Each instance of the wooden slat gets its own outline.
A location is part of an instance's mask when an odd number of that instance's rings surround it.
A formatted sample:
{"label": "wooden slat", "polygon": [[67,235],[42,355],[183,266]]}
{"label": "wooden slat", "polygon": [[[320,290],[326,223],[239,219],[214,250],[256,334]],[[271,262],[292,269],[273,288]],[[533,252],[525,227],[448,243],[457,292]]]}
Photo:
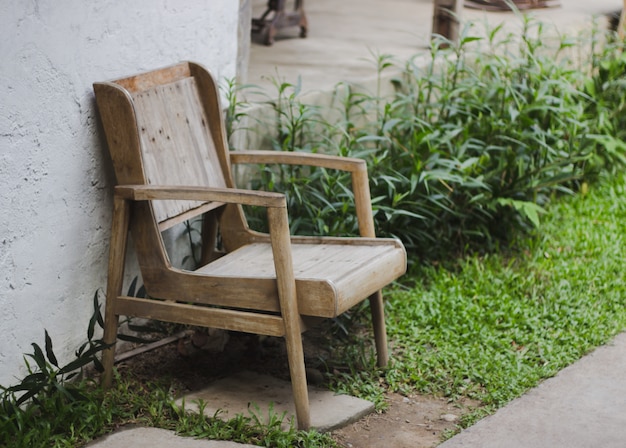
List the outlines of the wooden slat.
{"label": "wooden slat", "polygon": [[[276,285],[276,277],[266,272],[265,276],[255,275],[273,263],[272,250],[268,243],[259,243],[254,245],[243,247],[226,255],[204,267],[192,272],[176,269],[142,268],[142,274],[149,293],[154,297],[200,304],[278,312],[279,308]],[[350,305],[362,300],[400,276],[406,268],[406,257],[402,246],[396,246],[396,240],[387,240],[389,250],[380,253],[386,255],[357,264],[355,275],[346,270],[343,276],[338,275],[338,269],[334,278],[312,278],[306,275],[296,276],[298,305],[300,313],[308,316],[335,317]],[[213,275],[211,268],[224,264],[230,265],[231,270],[222,269],[221,275]],[[335,246],[336,251],[351,250],[351,245],[339,244]],[[298,244],[291,244],[296,252],[295,261],[297,273],[298,260],[304,258],[298,255]],[[364,277],[360,280],[353,280],[357,272]],[[263,264],[256,262],[257,257],[267,261]],[[361,242],[361,238],[352,238],[356,242]],[[365,249],[362,244],[355,247]],[[151,289],[156,284],[156,290]],[[371,247],[382,246],[378,244]]]}
{"label": "wooden slat", "polygon": [[[355,270],[359,270],[361,266],[375,263],[376,259],[389,252],[394,251],[393,247],[383,245],[373,246],[354,246],[326,244],[322,245],[304,244],[293,244],[292,249],[294,261],[294,273],[297,279],[328,279],[335,282]],[[212,263],[197,271],[202,273],[219,276],[230,276],[237,272],[243,277],[275,278],[276,274],[273,264],[273,257],[266,244],[250,244]],[[242,271],[242,266],[247,267]]]}
{"label": "wooden slat", "polygon": [[158,227],[161,232],[183,222],[205,213],[217,209],[225,204],[212,202],[213,203],[205,203],[199,207],[188,210],[188,211],[160,222]]}
{"label": "wooden slat", "polygon": [[190,76],[190,69],[188,63],[181,63],[169,67],[133,76],[123,79],[116,80],[115,82],[130,92],[136,92],[152,88],[157,85],[174,82],[180,79],[183,79]]}
{"label": "wooden slat", "polygon": [[122,290],[124,274],[124,262],[126,255],[128,236],[128,227],[130,216],[130,207],[129,202],[115,196],[113,204],[113,210],[111,236],[109,251],[108,277],[107,282],[106,301],[104,317],[105,319],[103,341],[110,346],[103,351],[102,362],[104,369],[102,380],[104,387],[110,387],[112,380],[112,370],[114,361],[115,347],[119,318],[115,311],[115,300]]}
{"label": "wooden slat", "polygon": [[286,208],[270,208],[268,212],[268,224],[272,237],[271,241],[273,257],[273,264],[277,273],[277,285],[281,314],[284,323],[287,354],[298,425],[300,429],[309,429],[310,423],[310,416],[309,401],[302,340],[298,304],[290,238],[288,216]]}
{"label": "wooden slat", "polygon": [[229,153],[232,162],[236,164],[279,164],[300,165],[313,166],[352,172],[366,168],[366,164],[364,160],[360,159],[313,153],[252,150],[244,151],[232,151]]}
{"label": "wooden slat", "polygon": [[284,336],[283,320],[279,317],[265,314],[214,308],[173,302],[160,301],[152,299],[143,299],[134,297],[120,296],[115,302],[115,310],[117,315],[121,315],[160,320],[183,324],[208,327],[273,336]]}
{"label": "wooden slat", "polygon": [[[142,152],[145,175],[148,183],[154,185],[187,185],[192,186],[225,187],[226,185],[208,126],[208,120],[199,101],[196,84],[193,78],[187,78],[168,84],[157,86],[134,93],[133,97],[142,147]],[[153,207],[157,220],[161,222],[200,206],[202,203],[187,201],[173,201],[165,203],[154,203]]]}
{"label": "wooden slat", "polygon": [[117,184],[143,184],[145,180],[141,159],[141,154],[139,149],[140,143],[136,127],[136,119],[134,109],[131,103],[129,93],[113,82],[93,83],[100,117],[104,128],[107,142],[114,167]]}
{"label": "wooden slat", "polygon": [[220,206],[226,203],[232,203],[267,207],[286,208],[285,196],[280,193],[250,190],[231,189],[196,186],[134,185],[123,185],[115,187],[115,194],[120,197],[137,201],[174,200],[189,200],[215,202]]}

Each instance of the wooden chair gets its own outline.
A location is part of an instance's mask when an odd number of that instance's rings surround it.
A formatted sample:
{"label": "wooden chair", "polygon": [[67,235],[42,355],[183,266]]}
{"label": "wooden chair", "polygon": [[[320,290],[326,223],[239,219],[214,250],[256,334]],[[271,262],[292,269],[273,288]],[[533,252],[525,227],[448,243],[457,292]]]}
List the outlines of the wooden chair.
{"label": "wooden chair", "polygon": [[[186,62],[166,68],[110,82],[94,83],[94,90],[118,184],[115,188],[107,286],[104,339],[108,344],[115,344],[119,315],[139,317],[285,338],[298,425],[302,429],[311,426],[301,333],[305,330],[307,317],[333,318],[369,297],[373,317],[378,364],[384,366],[388,360],[381,288],[405,273],[406,255],[402,244],[397,239],[375,239],[366,167],[363,160],[314,154],[261,151],[228,152],[217,84],[209,72],[198,64]],[[361,238],[290,237],[285,197],[278,193],[235,189],[230,164],[301,164],[351,172]],[[161,231],[198,215],[203,215],[203,265],[194,272],[172,266],[163,243]],[[131,231],[148,299],[124,296],[122,292],[127,235]],[[267,207],[269,234],[254,232],[248,228],[241,204]],[[114,345],[103,354],[105,387],[111,384],[114,350]],[[218,234],[224,255],[219,258],[216,248]]]}
{"label": "wooden chair", "polygon": [[293,10],[289,11],[286,4],[286,0],[268,0],[267,8],[260,18],[252,18],[252,33],[262,34],[265,44],[270,46],[274,43],[274,39],[277,32],[280,28],[300,26],[300,38],[306,38],[308,30],[308,23],[304,9],[304,0],[294,0]]}
{"label": "wooden chair", "polygon": [[[441,36],[452,42],[457,42],[459,37],[460,17],[463,5],[461,0],[434,0],[432,31],[431,35],[435,38],[435,36]],[[447,46],[447,44],[440,43],[441,46]]]}

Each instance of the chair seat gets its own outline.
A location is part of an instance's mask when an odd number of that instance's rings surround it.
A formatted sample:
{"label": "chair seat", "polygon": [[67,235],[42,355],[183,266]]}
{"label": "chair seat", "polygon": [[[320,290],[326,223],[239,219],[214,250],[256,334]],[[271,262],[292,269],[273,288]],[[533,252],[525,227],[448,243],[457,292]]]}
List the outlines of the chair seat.
{"label": "chair seat", "polygon": [[[377,239],[371,244],[349,244],[333,243],[319,244],[319,240],[313,238],[310,243],[293,243],[291,247],[298,300],[299,312],[304,315],[324,317],[335,317],[363,299],[396,279],[404,273],[406,265],[406,256],[404,248],[398,241],[391,239]],[[194,272],[217,277],[230,277],[272,280],[276,279],[271,245],[267,243],[254,243],[242,247],[199,269]],[[364,242],[360,239],[355,241]]]}

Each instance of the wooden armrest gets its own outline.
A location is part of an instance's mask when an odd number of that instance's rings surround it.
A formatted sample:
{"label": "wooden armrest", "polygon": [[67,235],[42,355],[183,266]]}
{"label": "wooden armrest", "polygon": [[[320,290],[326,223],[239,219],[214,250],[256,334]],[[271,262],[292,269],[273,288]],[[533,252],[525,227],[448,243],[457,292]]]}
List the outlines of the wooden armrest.
{"label": "wooden armrest", "polygon": [[249,150],[244,151],[230,151],[230,162],[237,164],[273,164],[306,165],[352,172],[352,189],[354,194],[355,206],[359,228],[359,232],[362,237],[375,237],[375,235],[367,168],[367,163],[361,159],[312,153],[273,151]]}
{"label": "wooden armrest", "polygon": [[252,150],[244,151],[230,151],[230,158],[231,162],[237,164],[280,164],[313,166],[350,172],[367,171],[367,166],[364,160],[360,159],[322,154],[297,152],[274,151]]}
{"label": "wooden armrest", "polygon": [[276,208],[286,208],[286,203],[285,196],[280,193],[238,189],[229,189],[191,186],[167,186],[145,185],[123,185],[115,187],[115,196],[125,199],[137,201],[154,200],[187,200],[209,202],[229,203]]}
{"label": "wooden armrest", "polygon": [[278,193],[237,189],[226,189],[205,187],[181,186],[124,185],[114,187],[114,221],[127,224],[121,224],[126,228],[129,217],[128,201],[163,200],[183,200],[204,201],[259,206],[267,207],[269,232],[279,288],[287,288],[294,289],[283,296],[295,301],[296,297],[288,219],[285,195]]}

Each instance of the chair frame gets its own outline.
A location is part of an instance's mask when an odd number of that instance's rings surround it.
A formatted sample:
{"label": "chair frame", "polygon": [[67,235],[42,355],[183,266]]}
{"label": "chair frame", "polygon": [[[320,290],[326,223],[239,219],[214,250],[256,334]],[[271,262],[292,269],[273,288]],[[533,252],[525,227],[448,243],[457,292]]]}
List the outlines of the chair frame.
{"label": "chair frame", "polygon": [[[191,325],[285,337],[298,427],[304,429],[310,428],[310,412],[301,333],[307,328],[307,315],[333,317],[345,310],[330,310],[328,315],[299,309],[299,301],[291,251],[293,244],[325,242],[350,245],[391,245],[404,251],[400,241],[375,237],[367,170],[365,160],[318,154],[269,151],[228,151],[218,89],[210,73],[197,63],[185,62],[170,67],[113,82],[95,83],[94,90],[119,185],[114,188],[105,313],[104,340],[110,347],[103,352],[102,361],[105,369],[102,379],[104,388],[111,386],[119,315],[136,316]],[[212,115],[209,124],[225,178],[225,187],[149,185],[143,169],[135,110],[128,89],[141,89],[148,85],[186,78],[194,77],[203,106]],[[294,164],[340,170],[351,173],[356,212],[361,238],[302,237],[290,235],[286,200],[284,194],[268,192],[236,189],[231,176],[231,169],[234,164]],[[239,293],[229,293],[239,279],[215,278],[171,267],[159,233],[165,228],[199,214],[210,217],[203,229],[203,237],[216,238],[216,220],[229,223],[220,229],[230,251],[251,243],[270,243],[274,261],[275,281],[247,284],[248,298],[241,298]],[[151,260],[141,266],[145,284],[157,284],[164,300],[146,299],[126,296],[122,293],[129,230],[133,235],[134,244],[145,251],[144,258]],[[378,286],[364,297],[345,304],[346,309],[368,296],[371,308],[378,365],[386,366],[388,355],[382,293]],[[158,222],[150,201],[200,201],[202,205],[169,221]],[[243,216],[242,205],[262,206],[267,209],[269,234],[250,231]],[[207,281],[211,289],[225,294],[223,301],[218,298],[211,302],[214,308],[193,299],[207,293]],[[270,295],[273,287],[277,291],[278,306],[263,301],[265,296]],[[393,275],[397,278],[406,271],[406,252],[404,256],[404,271],[395,262]],[[203,262],[209,261],[213,255],[210,250],[203,250]],[[239,302],[235,309],[223,308],[236,298]],[[244,311],[246,309],[270,312]]]}

